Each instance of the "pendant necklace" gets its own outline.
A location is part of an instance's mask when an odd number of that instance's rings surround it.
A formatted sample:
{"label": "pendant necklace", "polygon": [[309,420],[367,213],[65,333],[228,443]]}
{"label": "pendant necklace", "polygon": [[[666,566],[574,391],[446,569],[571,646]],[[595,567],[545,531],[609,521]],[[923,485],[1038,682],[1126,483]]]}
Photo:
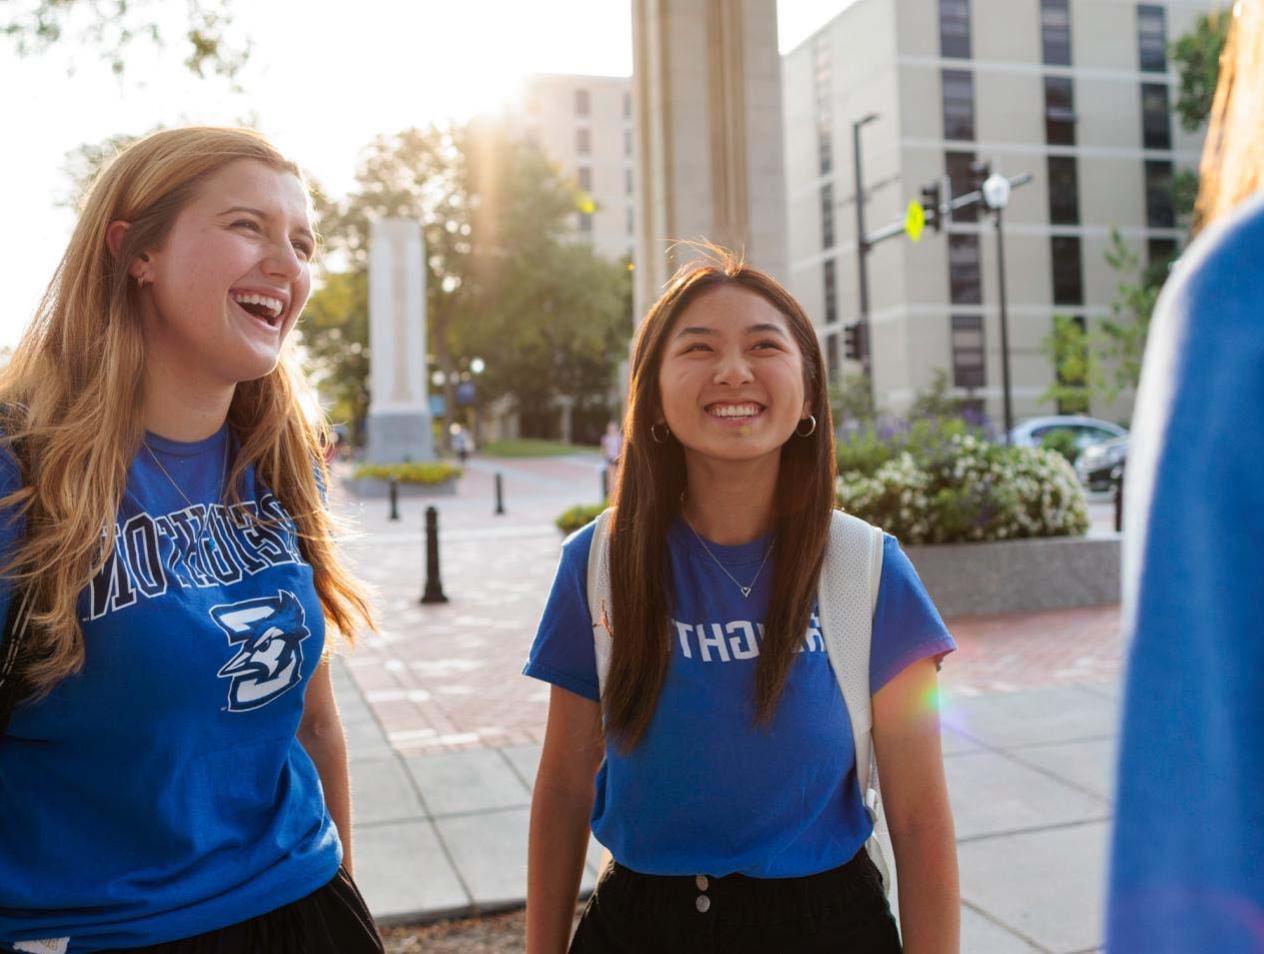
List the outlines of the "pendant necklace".
{"label": "pendant necklace", "polygon": [[[185,502],[190,511],[196,507],[165,468],[157,455],[146,441],[141,442],[154,462],[167,480]],[[192,546],[185,550],[185,557],[199,549],[210,523],[211,504],[205,505],[204,517],[197,537],[193,542]],[[225,435],[223,458],[218,496],[221,503],[226,479],[228,448],[228,436]]]}
{"label": "pendant necklace", "polygon": [[764,569],[773,548],[770,544],[756,573],[749,585],[742,584],[721,562],[710,549],[702,538],[686,519],[686,524],[704,550],[724,573],[740,590],[744,598],[748,598]]}

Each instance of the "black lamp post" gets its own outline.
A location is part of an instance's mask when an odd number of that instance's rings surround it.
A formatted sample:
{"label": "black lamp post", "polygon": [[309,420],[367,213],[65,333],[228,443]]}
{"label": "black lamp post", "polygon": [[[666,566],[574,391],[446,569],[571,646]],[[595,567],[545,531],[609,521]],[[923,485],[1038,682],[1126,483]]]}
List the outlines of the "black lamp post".
{"label": "black lamp post", "polygon": [[864,215],[862,161],[860,131],[863,126],[878,119],[878,113],[870,113],[852,122],[853,142],[853,156],[857,233],[858,279],[859,306],[857,345],[864,375],[871,382],[872,369],[869,327],[869,296],[867,266],[867,256],[870,250],[870,243],[866,235]]}
{"label": "black lamp post", "polygon": [[978,171],[986,176],[980,188],[986,205],[994,214],[998,262],[998,269],[1002,370],[1003,402],[1005,442],[1009,444],[1011,439],[1010,434],[1013,425],[1006,289],[1006,278],[1003,237],[1003,212],[1011,195],[1011,181],[997,171],[992,171],[988,165],[983,165]]}

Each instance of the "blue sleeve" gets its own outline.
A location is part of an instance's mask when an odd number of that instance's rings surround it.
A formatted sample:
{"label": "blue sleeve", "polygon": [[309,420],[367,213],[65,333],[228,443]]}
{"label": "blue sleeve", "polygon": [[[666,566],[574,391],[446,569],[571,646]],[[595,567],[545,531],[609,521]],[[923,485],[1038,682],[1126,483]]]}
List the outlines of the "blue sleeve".
{"label": "blue sleeve", "polygon": [[1264,455],[1264,327],[1259,306],[1264,297],[1264,203],[1258,199],[1199,238],[1178,264],[1155,310],[1134,419],[1125,488],[1123,635],[1128,648],[1107,925],[1107,944],[1112,951],[1259,951],[1264,872],[1259,851],[1264,824],[1264,731],[1260,717],[1264,688],[1264,484],[1260,472]]}
{"label": "blue sleeve", "polygon": [[563,544],[560,564],[523,673],[555,685],[595,702],[600,700],[592,626],[587,597],[587,563],[596,524],[590,524],[574,534]]}
{"label": "blue sleeve", "polygon": [[[25,533],[25,517],[5,510],[0,510],[0,568],[6,567],[12,558]],[[0,449],[0,500],[16,491],[22,484],[20,468],[8,448],[4,447]],[[3,623],[9,607],[13,590],[11,579],[6,575],[0,575],[0,640],[3,640]]]}
{"label": "blue sleeve", "polygon": [[910,665],[926,657],[934,656],[939,660],[957,648],[940,615],[911,563],[894,537],[884,533],[882,574],[873,622],[870,657],[870,692],[874,693]]}

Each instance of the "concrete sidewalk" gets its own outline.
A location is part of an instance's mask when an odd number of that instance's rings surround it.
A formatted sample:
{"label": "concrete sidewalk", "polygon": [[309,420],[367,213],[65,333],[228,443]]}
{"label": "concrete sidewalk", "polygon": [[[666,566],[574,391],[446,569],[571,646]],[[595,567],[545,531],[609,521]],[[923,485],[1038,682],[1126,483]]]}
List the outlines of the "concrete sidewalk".
{"label": "concrete sidewalk", "polygon": [[[549,521],[568,504],[596,497],[598,462],[588,458],[539,461],[473,461],[457,497],[427,499],[441,510],[445,584],[454,601],[443,607],[419,607],[421,542],[419,502],[409,502],[401,523],[387,522],[381,501],[340,501],[363,535],[347,547],[352,559],[381,592],[383,636],[366,641],[350,659],[335,661],[335,684],[352,754],[356,875],[374,913],[385,924],[517,907],[524,898],[530,793],[538,760],[547,692],[518,674],[547,592],[560,538]],[[974,618],[953,626],[962,650],[945,666],[944,752],[957,829],[963,901],[962,950],[974,954],[1093,951],[1099,949],[1116,725],[1117,646],[1112,612],[1074,612],[1036,617]],[[491,478],[505,472],[507,516],[491,519]],[[601,858],[593,845],[583,887],[590,890]]]}
{"label": "concrete sidewalk", "polygon": [[[1100,941],[1101,905],[1115,741],[1116,707],[1109,688],[1060,687],[947,699],[944,733],[945,763],[957,827],[963,903],[963,950],[975,954],[1027,951],[1073,952],[1097,950]],[[525,896],[529,800],[540,748],[537,744],[406,757],[393,751],[353,681],[340,666],[335,680],[352,751],[357,877],[373,911],[383,923],[427,920],[449,915],[491,911],[520,904]],[[583,887],[589,891],[599,858],[594,844]]]}

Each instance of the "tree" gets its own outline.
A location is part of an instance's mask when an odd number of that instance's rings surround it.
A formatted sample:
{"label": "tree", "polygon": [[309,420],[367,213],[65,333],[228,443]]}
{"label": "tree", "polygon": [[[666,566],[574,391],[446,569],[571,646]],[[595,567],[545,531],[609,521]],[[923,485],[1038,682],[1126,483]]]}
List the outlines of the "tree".
{"label": "tree", "polygon": [[1192,30],[1182,36],[1172,44],[1171,53],[1179,78],[1179,92],[1175,108],[1184,129],[1192,133],[1197,132],[1206,122],[1211,110],[1218,79],[1220,59],[1232,19],[1231,11],[1222,9],[1199,16]]}
{"label": "tree", "polygon": [[1041,395],[1040,401],[1055,401],[1061,413],[1084,413],[1088,411],[1092,394],[1091,381],[1091,355],[1087,333],[1082,322],[1068,315],[1054,315],[1054,330],[1042,340],[1041,349],[1055,369],[1055,383]]}
{"label": "tree", "polygon": [[877,416],[872,384],[863,373],[854,372],[841,374],[829,387],[829,398],[835,427],[849,430],[872,421]]}
{"label": "tree", "polygon": [[[160,10],[172,7],[154,0],[7,0],[0,8],[0,34],[11,40],[19,56],[37,55],[62,42],[72,39],[96,48],[115,74],[123,74],[127,67],[127,53],[138,40],[162,47],[166,44],[165,28]],[[232,79],[246,62],[250,52],[249,42],[236,42],[229,36],[232,20],[230,10],[231,0],[186,0],[187,19],[183,27],[184,66],[200,78],[209,72]]]}
{"label": "tree", "polygon": [[321,289],[312,295],[303,313],[300,333],[306,347],[308,361],[319,390],[332,404],[328,411],[334,421],[350,424],[352,444],[362,444],[362,430],[369,403],[368,374],[368,294],[367,273],[361,270],[326,275]]}

